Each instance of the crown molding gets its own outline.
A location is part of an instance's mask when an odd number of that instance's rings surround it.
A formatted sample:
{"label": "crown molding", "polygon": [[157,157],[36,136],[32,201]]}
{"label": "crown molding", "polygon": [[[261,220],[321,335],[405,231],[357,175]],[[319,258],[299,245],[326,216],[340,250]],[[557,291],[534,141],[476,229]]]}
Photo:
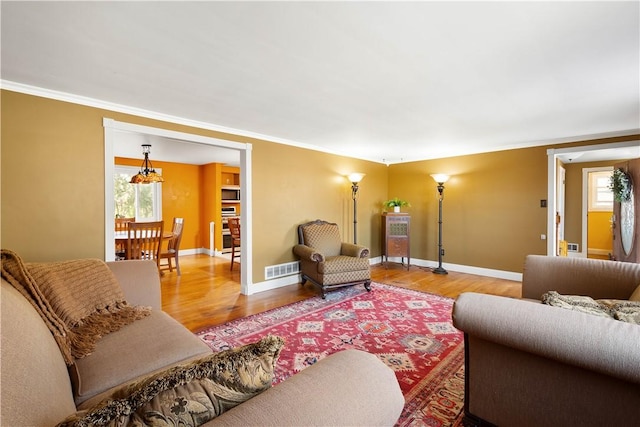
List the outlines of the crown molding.
{"label": "crown molding", "polygon": [[0,80],[0,88],[6,90],[75,104],[112,111],[177,124],[233,135],[239,136],[307,149],[315,151],[379,163],[383,162],[363,157],[357,157],[337,151],[329,150],[313,145],[240,129],[232,128],[152,111],[73,94],[24,84],[6,80]]}
{"label": "crown molding", "polygon": [[526,141],[498,147],[487,147],[483,149],[477,149],[463,150],[442,154],[437,157],[432,157],[409,159],[404,159],[394,162],[371,158],[364,156],[356,156],[335,150],[330,150],[313,145],[245,130],[232,128],[152,111],[77,95],[0,79],[0,88],[6,90],[82,105],[177,124],[238,136],[271,142],[315,151],[387,165],[429,160],[518,149],[586,141],[599,139],[629,136],[640,134],[640,128],[595,134],[573,136],[543,140]]}

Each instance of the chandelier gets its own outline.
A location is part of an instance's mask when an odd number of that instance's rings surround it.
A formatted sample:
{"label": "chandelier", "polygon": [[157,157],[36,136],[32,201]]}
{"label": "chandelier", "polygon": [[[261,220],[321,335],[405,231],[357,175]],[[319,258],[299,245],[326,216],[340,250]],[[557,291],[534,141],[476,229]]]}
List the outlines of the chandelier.
{"label": "chandelier", "polygon": [[159,182],[163,182],[164,180],[161,175],[156,172],[151,163],[149,157],[151,146],[150,144],[142,144],[142,151],[144,155],[144,159],[140,169],[139,173],[133,176],[130,181],[131,184],[146,184]]}

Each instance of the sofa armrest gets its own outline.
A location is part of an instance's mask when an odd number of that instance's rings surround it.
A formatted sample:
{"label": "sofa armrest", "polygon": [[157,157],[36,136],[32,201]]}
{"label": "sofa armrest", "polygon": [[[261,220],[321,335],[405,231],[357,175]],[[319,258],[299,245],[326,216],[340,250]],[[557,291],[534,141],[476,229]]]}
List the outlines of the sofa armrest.
{"label": "sofa armrest", "polygon": [[350,256],[358,258],[367,258],[369,255],[369,250],[367,247],[346,242],[342,242],[341,247],[341,254],[343,255]]}
{"label": "sofa armrest", "polygon": [[595,299],[628,299],[640,282],[640,264],[581,258],[558,257],[535,255],[527,255],[525,262],[522,284],[522,297],[539,300],[545,292],[553,290],[562,294],[577,295],[587,295]]}
{"label": "sofa armrest", "polygon": [[636,343],[640,342],[640,329],[637,325],[528,301],[474,293],[462,293],[454,303],[453,314],[454,326],[469,335],[494,343],[621,379],[640,385],[640,352]]}
{"label": "sofa armrest", "polygon": [[314,262],[321,262],[325,261],[325,257],[320,253],[313,248],[302,244],[297,244],[299,245],[294,246],[293,250],[294,254],[301,258],[303,260]]}
{"label": "sofa armrest", "polygon": [[157,265],[154,261],[146,260],[126,260],[120,261],[106,262],[118,280],[122,288],[128,303],[132,305],[137,305],[150,306],[156,310],[162,310],[161,293],[161,287]]}
{"label": "sofa armrest", "polygon": [[401,414],[405,402],[394,372],[374,355],[366,352],[351,349],[335,353],[296,374],[273,387],[224,413],[210,422],[205,426],[316,426],[320,425],[333,426],[393,426]]}

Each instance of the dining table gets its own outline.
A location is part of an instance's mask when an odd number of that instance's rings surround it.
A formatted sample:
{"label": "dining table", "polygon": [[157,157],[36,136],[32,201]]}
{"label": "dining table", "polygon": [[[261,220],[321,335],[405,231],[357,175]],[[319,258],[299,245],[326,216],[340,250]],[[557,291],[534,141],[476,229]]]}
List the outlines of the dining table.
{"label": "dining table", "polygon": [[[128,231],[118,231],[114,232],[114,237],[116,245],[116,246],[120,244],[126,244],[126,243],[128,239]],[[170,239],[174,237],[174,233],[171,231],[163,231],[162,238],[164,240]]]}

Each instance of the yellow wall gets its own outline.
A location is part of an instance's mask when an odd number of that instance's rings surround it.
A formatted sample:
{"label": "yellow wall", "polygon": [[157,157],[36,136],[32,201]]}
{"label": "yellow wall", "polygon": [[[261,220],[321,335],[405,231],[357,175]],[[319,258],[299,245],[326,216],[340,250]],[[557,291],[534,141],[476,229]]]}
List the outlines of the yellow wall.
{"label": "yellow wall", "polygon": [[611,218],[614,212],[591,211],[588,213],[589,217],[587,232],[587,249],[594,249],[602,251],[608,251],[609,253],[613,253],[613,233],[611,227]]}
{"label": "yellow wall", "polygon": [[[1,231],[2,247],[17,251],[26,261],[51,261],[85,257],[104,258],[105,212],[104,177],[104,139],[103,118],[253,144],[253,266],[253,282],[264,281],[264,267],[294,259],[291,249],[297,240],[294,230],[297,224],[312,219],[321,218],[338,222],[346,240],[352,235],[350,189],[344,175],[353,171],[367,172],[360,195],[359,222],[359,242],[379,245],[377,232],[372,239],[370,211],[385,199],[387,191],[387,169],[384,165],[180,125],[3,90],[1,94],[2,124],[1,184],[2,188]],[[168,181],[163,184],[163,195],[181,200],[188,196],[179,188],[172,188]],[[193,209],[201,211],[201,229],[210,219],[204,217],[211,207],[204,204]],[[208,181],[207,174],[218,172],[202,168],[199,178],[203,182]],[[175,212],[164,211],[165,219]]]}
{"label": "yellow wall", "polygon": [[[1,246],[15,250],[29,262],[88,257],[104,258],[105,241],[104,146],[103,118],[173,130],[252,144],[253,216],[253,282],[264,281],[264,266],[295,260],[291,249],[297,241],[296,226],[302,222],[322,218],[339,224],[345,241],[353,237],[351,186],[343,176],[356,170],[367,174],[361,183],[358,204],[358,243],[370,246],[372,256],[380,256],[380,226],[381,202],[396,195],[411,201],[412,258],[437,260],[437,204],[435,184],[429,174],[437,172],[448,173],[454,177],[446,184],[444,207],[445,262],[511,271],[521,271],[525,254],[546,252],[545,242],[540,240],[540,233],[546,233],[546,209],[539,208],[539,201],[546,198],[547,147],[525,149],[400,164],[390,166],[259,140],[179,125],[2,90],[1,95],[2,120],[1,187]],[[172,173],[169,164],[159,163],[167,180],[163,185],[163,195],[200,212],[200,230],[210,220],[205,217],[211,206],[195,202],[197,198],[185,191],[186,183],[174,178],[173,184],[166,173]],[[190,180],[200,180],[201,189],[217,171],[202,167],[198,172],[187,171]],[[169,218],[185,211],[166,209],[164,216]],[[196,233],[188,238],[196,244],[202,238]]]}
{"label": "yellow wall", "polygon": [[546,209],[540,207],[540,199],[547,199],[547,157],[545,148],[532,148],[408,163],[390,166],[389,195],[408,199],[413,206],[406,210],[412,214],[411,237],[412,257],[437,260],[438,206],[436,184],[430,174],[437,173],[448,173],[451,177],[445,185],[443,207],[443,247],[445,251],[444,262],[509,271],[521,271],[525,254],[546,254],[546,242],[540,239],[540,234],[546,233]]}
{"label": "yellow wall", "polygon": [[579,243],[581,251],[586,243],[582,241],[582,228],[583,224],[582,217],[583,202],[582,199],[583,177],[583,169],[601,167],[612,166],[621,160],[615,160],[611,161],[587,162],[583,163],[563,164],[566,170],[565,189],[566,194],[565,207],[565,240],[570,243]]}

